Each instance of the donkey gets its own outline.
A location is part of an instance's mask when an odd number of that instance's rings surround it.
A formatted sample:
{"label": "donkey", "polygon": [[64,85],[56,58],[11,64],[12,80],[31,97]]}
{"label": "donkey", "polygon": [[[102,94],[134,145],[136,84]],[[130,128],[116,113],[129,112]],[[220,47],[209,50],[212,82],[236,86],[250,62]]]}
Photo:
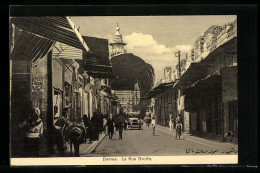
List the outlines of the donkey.
{"label": "donkey", "polygon": [[75,156],[78,157],[80,156],[79,151],[79,145],[84,142],[85,138],[85,128],[81,125],[74,122],[69,122],[67,126],[65,127],[64,132],[65,141],[69,142],[70,144],[70,154],[72,157],[72,145],[74,146]]}

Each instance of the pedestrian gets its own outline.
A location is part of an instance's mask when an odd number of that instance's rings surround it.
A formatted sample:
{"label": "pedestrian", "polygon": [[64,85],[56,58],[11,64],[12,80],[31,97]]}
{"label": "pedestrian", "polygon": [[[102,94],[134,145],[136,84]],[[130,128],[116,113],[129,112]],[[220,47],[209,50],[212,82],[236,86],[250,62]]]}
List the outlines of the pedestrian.
{"label": "pedestrian", "polygon": [[103,130],[104,134],[106,134],[106,130],[107,118],[105,114],[103,117]]}
{"label": "pedestrian", "polygon": [[39,153],[40,139],[43,133],[43,125],[42,121],[40,117],[40,110],[39,108],[35,108],[34,111],[27,120],[19,124],[20,129],[21,128],[25,128],[26,134],[25,138],[24,139],[24,147],[23,147],[25,155],[37,157],[38,155],[39,157]]}
{"label": "pedestrian", "polygon": [[114,124],[114,119],[112,114],[109,114],[109,117],[107,121],[108,131],[109,139],[112,139],[114,131],[114,126],[115,122]]}
{"label": "pedestrian", "polygon": [[180,139],[182,128],[182,126],[181,121],[177,121],[179,122],[176,124],[176,140],[178,135],[179,138]]}
{"label": "pedestrian", "polygon": [[177,114],[179,115],[177,116],[175,122],[176,120],[176,124],[178,124],[179,120],[180,121],[182,120],[180,118],[181,114]]}
{"label": "pedestrian", "polygon": [[93,114],[93,117],[91,119],[92,128],[93,128],[92,134],[93,136],[92,140],[99,140],[99,129],[100,125],[98,119],[98,115],[95,111]]}
{"label": "pedestrian", "polygon": [[176,127],[178,123],[178,122],[182,120],[180,118],[181,114],[178,114],[176,118],[175,119]]}
{"label": "pedestrian", "polygon": [[148,127],[147,116],[146,117],[145,115],[144,120],[146,124],[146,127]]}
{"label": "pedestrian", "polygon": [[62,112],[62,116],[59,117],[54,124],[55,134],[56,132],[56,138],[55,138],[57,145],[57,149],[60,156],[63,156],[65,154],[65,150],[67,149],[65,140],[64,131],[64,130],[69,123],[68,118],[67,120],[68,116],[68,108],[64,108]]}
{"label": "pedestrian", "polygon": [[151,122],[152,121],[150,117],[148,117],[148,128],[150,126]]}
{"label": "pedestrian", "polygon": [[99,134],[103,132],[103,114],[99,113],[98,114],[98,125],[99,129],[98,132]]}
{"label": "pedestrian", "polygon": [[155,134],[155,129],[156,123],[154,115],[152,118],[151,124],[152,122],[153,134],[154,136]]}
{"label": "pedestrian", "polygon": [[87,115],[83,115],[83,119],[86,130],[86,138],[89,138],[89,143],[87,144],[91,144],[93,139],[95,138],[93,138],[94,134],[93,136],[94,130],[93,125],[92,124],[88,116],[87,118]]}
{"label": "pedestrian", "polygon": [[227,131],[229,132],[225,133],[224,138],[224,142],[232,142],[232,141],[234,137],[234,133],[231,131]]}
{"label": "pedestrian", "polygon": [[124,120],[122,115],[120,115],[120,117],[118,119],[117,125],[119,133],[119,140],[122,140],[122,136],[124,125]]}
{"label": "pedestrian", "polygon": [[173,120],[173,116],[170,111],[169,118],[169,125],[170,131],[172,131],[173,125],[173,121],[172,118]]}
{"label": "pedestrian", "polygon": [[173,119],[173,128],[176,129],[176,116],[174,116]]}
{"label": "pedestrian", "polygon": [[126,132],[127,128],[128,122],[127,118],[124,118],[124,129]]}

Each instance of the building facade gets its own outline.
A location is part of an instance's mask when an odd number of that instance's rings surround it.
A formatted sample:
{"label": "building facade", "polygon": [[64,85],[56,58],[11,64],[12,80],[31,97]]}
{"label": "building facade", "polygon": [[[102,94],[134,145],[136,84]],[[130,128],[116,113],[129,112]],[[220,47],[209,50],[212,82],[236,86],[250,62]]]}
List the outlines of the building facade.
{"label": "building facade", "polygon": [[204,36],[199,37],[195,42],[194,47],[194,58],[188,53],[186,57],[186,69],[182,69],[183,71],[181,77],[172,86],[168,83],[161,84],[150,91],[146,96],[148,98],[155,98],[155,107],[157,119],[160,125],[167,125],[167,118],[170,110],[175,115],[180,114],[183,126],[183,130],[189,133],[200,136],[205,137],[205,136],[215,138],[224,141],[224,135],[228,132],[232,132],[234,135],[234,141],[236,142],[238,138],[238,123],[237,86],[237,27],[236,20],[223,27],[215,26],[211,27],[206,31]]}
{"label": "building facade", "polygon": [[[78,32],[69,17],[19,17],[11,19],[12,26],[11,33],[13,43],[10,55],[10,62],[11,66],[10,77],[11,91],[10,89],[11,107],[11,153],[12,157],[16,157],[23,156],[23,139],[26,133],[17,125],[27,119],[31,114],[34,108],[39,108],[41,112],[40,118],[42,119],[44,130],[40,145],[40,155],[45,156],[54,154],[54,150],[55,140],[53,134],[53,125],[56,119],[60,117],[64,107],[69,109],[69,121],[81,123],[84,113],[91,118],[94,111],[100,111],[102,106],[100,96],[100,83],[101,79],[106,79],[111,76],[112,68],[97,68],[95,63],[82,63],[84,58],[84,52],[89,52],[89,47]],[[94,51],[91,46],[92,53],[91,57],[99,56],[99,51]],[[107,52],[105,57],[109,63],[108,52],[108,39],[105,45]],[[65,35],[60,34],[61,30],[66,26],[67,32]],[[86,66],[92,67],[92,72],[86,71]],[[42,20],[47,26],[54,26],[50,28],[41,24]],[[103,44],[99,44],[98,49],[102,49]],[[103,62],[98,62],[103,67]],[[73,43],[71,40],[72,36],[74,39]]]}
{"label": "building facade", "polygon": [[136,82],[134,90],[114,90],[114,92],[117,97],[120,104],[122,108],[125,112],[132,112],[139,111],[140,93],[140,89],[138,85]]}

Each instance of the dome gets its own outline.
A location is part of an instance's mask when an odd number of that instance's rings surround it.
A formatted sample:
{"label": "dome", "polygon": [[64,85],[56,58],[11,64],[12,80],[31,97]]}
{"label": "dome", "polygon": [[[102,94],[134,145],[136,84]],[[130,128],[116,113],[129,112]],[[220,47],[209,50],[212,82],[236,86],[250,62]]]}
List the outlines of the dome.
{"label": "dome", "polygon": [[120,29],[118,25],[118,22],[117,24],[116,31],[113,37],[113,42],[109,44],[111,45],[116,44],[120,44],[125,45],[127,44],[123,43],[123,41],[121,33],[120,32],[119,33]]}

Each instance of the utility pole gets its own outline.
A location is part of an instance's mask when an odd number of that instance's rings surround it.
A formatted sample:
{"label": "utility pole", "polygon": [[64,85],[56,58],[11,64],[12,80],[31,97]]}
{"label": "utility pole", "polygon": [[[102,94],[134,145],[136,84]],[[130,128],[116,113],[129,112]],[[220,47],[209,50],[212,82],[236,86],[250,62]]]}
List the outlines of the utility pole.
{"label": "utility pole", "polygon": [[180,80],[181,72],[181,67],[180,62],[180,58],[181,54],[180,56],[180,50],[176,51],[178,52],[175,52],[175,57],[178,57],[178,61],[179,73],[179,78]]}

